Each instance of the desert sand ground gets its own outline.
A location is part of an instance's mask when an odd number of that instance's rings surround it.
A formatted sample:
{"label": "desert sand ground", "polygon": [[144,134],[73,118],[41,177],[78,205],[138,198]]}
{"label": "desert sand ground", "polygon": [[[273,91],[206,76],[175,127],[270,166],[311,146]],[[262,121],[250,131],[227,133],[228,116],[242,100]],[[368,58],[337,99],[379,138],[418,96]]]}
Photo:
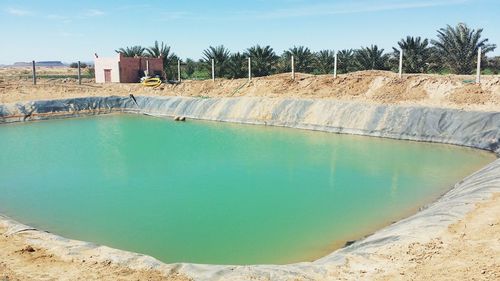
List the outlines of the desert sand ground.
{"label": "desert sand ground", "polygon": [[[90,96],[121,95],[137,95],[215,97],[242,96],[312,98],[322,98],[386,104],[417,105],[453,108],[467,110],[500,111],[500,76],[483,77],[481,85],[469,83],[473,76],[405,75],[401,80],[393,73],[377,71],[358,72],[339,76],[336,80],[329,76],[318,76],[298,74],[296,81],[291,81],[289,73],[254,79],[250,82],[246,79],[206,81],[186,81],[177,85],[164,85],[156,89],[146,88],[137,84],[115,84],[97,85],[87,78],[81,86],[73,79],[40,79],[35,87],[28,78],[20,78],[11,70],[0,69],[0,103],[10,103],[18,101]],[[429,233],[429,243],[394,243],[376,252],[379,262],[375,265],[366,263],[362,260],[348,259],[345,264],[332,269],[331,280],[500,280],[500,193],[482,202],[464,218],[441,233]],[[89,260],[65,260],[58,257],[57,253],[31,245],[28,231],[6,236],[6,226],[0,223],[0,280],[190,280],[176,273],[168,276],[154,270],[135,270],[123,265]],[[72,73],[71,69],[57,71]],[[51,73],[50,69],[41,71]]]}

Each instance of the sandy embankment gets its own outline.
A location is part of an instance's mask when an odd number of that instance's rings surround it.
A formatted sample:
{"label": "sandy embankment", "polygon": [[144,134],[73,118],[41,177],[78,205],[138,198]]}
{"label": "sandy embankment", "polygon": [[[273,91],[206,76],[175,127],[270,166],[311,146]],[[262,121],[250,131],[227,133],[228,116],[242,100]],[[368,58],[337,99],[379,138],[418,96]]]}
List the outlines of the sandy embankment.
{"label": "sandy embankment", "polygon": [[456,223],[449,226],[447,230],[441,233],[430,233],[428,237],[432,238],[429,243],[392,244],[376,252],[380,261],[377,265],[381,266],[373,273],[364,275],[363,260],[351,260],[339,269],[348,275],[354,274],[367,280],[500,280],[500,193],[496,193],[491,199],[480,203],[463,219]]}
{"label": "sandy embankment", "polygon": [[471,84],[474,76],[442,75],[405,75],[401,80],[395,73],[380,71],[366,71],[340,75],[337,79],[333,79],[331,75],[322,75],[318,76],[302,74],[297,74],[297,79],[292,81],[289,74],[280,74],[267,77],[255,78],[250,82],[246,79],[239,79],[231,80],[219,79],[214,82],[210,80],[202,81],[186,81],[178,85],[164,85],[157,89],[146,88],[138,84],[96,84],[85,78],[83,85],[78,85],[74,79],[39,79],[36,86],[31,85],[31,80],[27,78],[23,79],[16,78],[11,70],[0,69],[0,103],[7,103],[38,99],[52,99],[91,96],[126,95],[132,93],[136,95],[210,97],[266,97],[321,98],[387,104],[400,104],[455,108],[469,110],[500,111],[500,76],[483,76],[481,85]]}
{"label": "sandy embankment", "polygon": [[[170,96],[174,95],[211,97],[236,96],[323,98],[385,104],[404,104],[457,108],[468,110],[500,111],[500,76],[484,77],[482,86],[462,82],[473,77],[455,76],[438,76],[426,75],[408,76],[401,80],[394,74],[385,72],[359,72],[341,76],[335,81],[329,76],[299,75],[297,81],[290,81],[288,74],[254,79],[251,83],[244,80],[188,81],[179,85],[166,85],[159,89],[146,89],[139,85],[96,85],[87,80],[81,87],[70,80],[40,80],[37,86],[30,85],[30,81],[6,78],[0,73],[0,104],[26,100],[89,96],[124,95],[128,94]],[[395,243],[378,250],[376,264],[353,258],[332,270],[335,274],[331,279],[403,280],[500,280],[500,193],[492,198],[482,202],[462,220],[440,233],[429,233],[430,243]],[[38,248],[33,241],[29,231],[6,235],[6,226],[0,224],[0,280],[188,280],[174,272],[168,276],[154,270],[137,270],[109,261],[98,261],[91,255],[84,259],[62,259],[55,250]]]}

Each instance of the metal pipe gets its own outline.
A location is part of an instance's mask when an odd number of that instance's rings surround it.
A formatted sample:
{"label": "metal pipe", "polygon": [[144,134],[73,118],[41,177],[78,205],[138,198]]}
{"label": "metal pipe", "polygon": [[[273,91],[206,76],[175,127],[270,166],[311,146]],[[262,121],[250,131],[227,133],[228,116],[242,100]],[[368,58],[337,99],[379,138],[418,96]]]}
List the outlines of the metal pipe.
{"label": "metal pipe", "polygon": [[178,62],[178,82],[181,82],[181,63],[179,59]]}
{"label": "metal pipe", "polygon": [[400,49],[399,65],[399,78],[402,78],[402,74],[403,62],[403,49]]}
{"label": "metal pipe", "polygon": [[335,52],[334,61],[334,79],[337,78],[337,70],[338,56],[338,52]]}
{"label": "metal pipe", "polygon": [[81,73],[81,63],[82,62],[78,61],[78,84],[80,85],[82,84]]}
{"label": "metal pipe", "polygon": [[211,59],[212,67],[212,79],[215,83],[215,64],[214,59]]}
{"label": "metal pipe", "polygon": [[250,82],[252,77],[251,68],[251,59],[249,56],[248,61],[248,79]]}
{"label": "metal pipe", "polygon": [[476,83],[479,84],[481,83],[481,65],[482,49],[480,46],[478,49],[477,67],[476,79]]}
{"label": "metal pipe", "polygon": [[33,81],[33,85],[36,85],[37,82],[36,71],[35,61],[33,59],[32,63],[32,67]]}

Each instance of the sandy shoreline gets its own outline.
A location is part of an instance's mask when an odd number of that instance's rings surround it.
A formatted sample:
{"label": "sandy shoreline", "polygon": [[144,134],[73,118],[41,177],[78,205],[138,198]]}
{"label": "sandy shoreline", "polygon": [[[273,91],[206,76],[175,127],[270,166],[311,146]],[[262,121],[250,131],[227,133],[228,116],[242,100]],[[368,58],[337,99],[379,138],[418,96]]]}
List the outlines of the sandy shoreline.
{"label": "sandy shoreline", "polygon": [[[293,82],[291,86],[281,86],[286,79],[281,77],[264,78],[254,84],[266,84],[267,86],[260,85],[257,92],[250,84],[245,91],[236,93],[232,92],[235,85],[243,81],[219,81],[219,90],[210,85],[211,81],[197,82],[190,82],[176,86],[170,85],[158,90],[145,89],[137,85],[57,85],[48,80],[46,84],[37,85],[35,89],[30,85],[23,82],[17,84],[4,81],[0,84],[0,103],[42,99],[53,99],[78,96],[127,95],[131,93],[139,95],[176,95],[212,97],[235,96],[282,97],[277,92],[287,92],[287,97],[328,98],[373,103],[433,106],[485,111],[500,111],[500,80],[498,76],[490,78],[481,89],[470,85],[456,86],[462,78],[455,77],[449,81],[434,82],[436,78],[422,77],[412,78],[398,86],[396,90],[407,94],[387,97],[373,90],[376,83],[385,83],[377,88],[390,92],[391,85],[395,83],[389,74],[375,72],[369,74],[364,82],[356,76],[347,77],[342,86],[344,90],[343,94],[334,95],[329,87],[320,83],[323,78],[313,77],[306,77],[298,83]],[[348,258],[345,263],[334,268],[329,268],[333,279],[406,280],[432,279],[437,280],[492,280],[500,278],[500,237],[500,194],[496,193],[492,198],[481,202],[464,218],[448,227],[446,231],[430,234],[426,243],[394,243],[376,252],[378,263],[368,262],[355,257]],[[98,259],[91,255],[86,260],[70,260],[61,258],[55,250],[40,248],[29,230],[12,234],[7,234],[8,226],[0,224],[0,279],[15,280],[35,279],[40,280],[87,280],[92,279],[109,280],[113,279],[124,280],[190,280],[177,272],[166,273],[155,269],[133,269],[126,265]],[[317,82],[320,86],[315,93],[311,82]],[[435,88],[429,88],[428,83],[438,83]],[[435,89],[446,89],[446,91],[434,91],[435,97],[430,94]],[[351,88],[356,82],[362,90]],[[407,85],[419,82],[419,86],[411,87]],[[300,86],[302,82],[309,85]]]}

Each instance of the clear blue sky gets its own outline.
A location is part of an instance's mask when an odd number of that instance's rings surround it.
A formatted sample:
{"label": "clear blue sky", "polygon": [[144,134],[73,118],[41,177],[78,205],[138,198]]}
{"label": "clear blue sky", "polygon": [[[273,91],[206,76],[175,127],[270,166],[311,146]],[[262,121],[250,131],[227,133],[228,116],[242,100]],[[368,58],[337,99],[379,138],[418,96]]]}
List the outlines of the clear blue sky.
{"label": "clear blue sky", "polygon": [[[500,45],[500,0],[348,0],[285,0],[207,1],[156,0],[144,1],[104,1],[88,0],[84,1],[0,0],[0,24],[1,40],[0,65],[17,61],[44,60],[61,60],[66,62],[91,60],[95,51],[102,56],[114,55],[114,49],[137,44],[149,46],[155,39],[167,42],[180,57],[200,58],[203,50],[209,46],[222,44],[234,51],[241,51],[255,44],[270,45],[279,53],[294,45],[305,45],[313,50],[355,48],[372,44],[377,44],[389,51],[399,39],[408,35],[435,38],[436,30],[448,24],[454,25],[459,22],[464,22],[475,28],[484,27],[483,35],[493,43]],[[500,55],[498,47],[494,54]]]}

